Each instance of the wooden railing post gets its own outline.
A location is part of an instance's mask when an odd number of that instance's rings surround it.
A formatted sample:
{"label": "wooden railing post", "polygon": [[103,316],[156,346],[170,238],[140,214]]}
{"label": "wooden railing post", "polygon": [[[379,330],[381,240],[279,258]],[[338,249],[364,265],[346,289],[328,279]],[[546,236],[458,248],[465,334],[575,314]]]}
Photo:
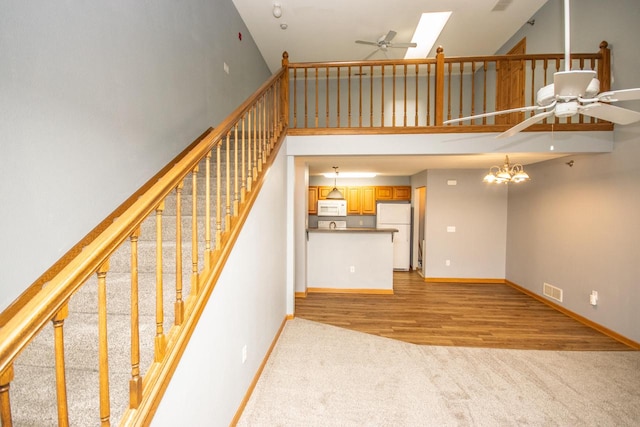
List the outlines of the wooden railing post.
{"label": "wooden railing post", "polygon": [[289,53],[285,51],[282,54],[282,66],[284,69],[284,73],[280,82],[281,87],[280,94],[280,105],[282,117],[280,118],[280,122],[283,127],[288,128],[289,126]]}
{"label": "wooden railing post", "polygon": [[[165,354],[166,346],[166,338],[163,325],[164,320],[163,285],[163,263],[162,240],[162,216],[164,209],[164,200],[156,207],[156,327],[154,361],[161,362]],[[195,204],[195,196],[194,198],[194,206]]]}
{"label": "wooden railing post", "polygon": [[140,375],[140,349],[139,326],[139,293],[138,270],[138,241],[140,234],[139,226],[130,236],[131,248],[131,342],[131,377],[129,382],[130,386],[129,395],[130,395],[129,404],[131,408],[137,408],[142,398],[142,379]]}
{"label": "wooden railing post", "polygon": [[10,385],[14,378],[14,371],[13,364],[10,364],[7,369],[0,373],[0,424],[4,427],[13,427],[11,411],[10,398],[9,392]]}
{"label": "wooden railing post", "polygon": [[211,165],[210,165],[213,152],[211,151],[205,155],[205,246],[204,267],[208,270],[211,265],[211,253],[212,249],[211,242],[211,216],[210,212],[211,204]]}
{"label": "wooden railing post", "polygon": [[98,283],[98,328],[99,350],[99,391],[100,413],[101,426],[110,426],[110,420],[109,374],[108,355],[107,324],[107,299],[106,276],[109,269],[109,259],[101,265],[97,271]]}
{"label": "wooden railing post", "polygon": [[598,68],[598,79],[600,82],[600,92],[605,92],[610,90],[611,78],[611,55],[610,50],[608,47],[608,42],[602,41],[599,46],[600,50],[601,57],[599,61]]}
{"label": "wooden railing post", "polygon": [[442,126],[444,119],[444,82],[445,78],[444,65],[444,51],[442,46],[438,46],[436,56],[435,79],[436,80],[434,93],[435,99],[435,109],[434,113],[435,119],[435,126]]}
{"label": "wooden railing post", "polygon": [[63,325],[65,320],[68,316],[68,304],[65,304],[62,309],[58,312],[52,320],[54,332],[55,366],[56,386],[58,421],[58,426],[65,427],[69,425],[68,418],[68,411],[65,368],[64,345]]}
{"label": "wooden railing post", "polygon": [[197,215],[197,175],[199,171],[199,166],[196,166],[192,171],[192,231],[192,262],[191,285],[191,292],[196,296],[199,292],[198,263],[198,238]]}

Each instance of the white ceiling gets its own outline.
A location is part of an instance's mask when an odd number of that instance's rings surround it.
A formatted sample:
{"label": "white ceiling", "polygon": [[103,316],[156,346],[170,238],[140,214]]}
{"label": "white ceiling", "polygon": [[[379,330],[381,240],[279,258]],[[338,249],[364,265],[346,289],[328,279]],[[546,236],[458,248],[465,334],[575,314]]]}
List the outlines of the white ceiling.
{"label": "white ceiling", "polygon": [[[233,0],[234,3],[270,69],[274,73],[281,65],[282,53],[287,50],[290,62],[312,62],[362,60],[375,49],[371,46],[356,44],[354,40],[368,40],[375,41],[390,30],[398,32],[393,42],[409,42],[422,13],[452,11],[452,15],[428,57],[434,57],[437,45],[444,46],[446,56],[492,55],[545,4],[547,0],[405,0],[395,1],[359,0]],[[444,156],[364,156],[308,157],[310,175],[333,171],[332,166],[339,166],[341,172],[368,170],[384,175],[409,176],[429,168],[486,168],[503,163],[504,153],[492,154]],[[514,163],[529,164],[557,157],[563,154],[520,153],[509,158]],[[403,58],[407,49],[388,49],[388,58]],[[281,4],[282,16],[276,19],[272,13],[274,3]],[[497,4],[508,4],[503,11],[492,11]],[[386,59],[380,51],[369,59]],[[288,24],[286,31],[279,28],[282,23]]]}
{"label": "white ceiling", "polygon": [[[422,13],[452,11],[451,16],[435,46],[444,46],[446,56],[492,55],[545,4],[547,0],[403,0],[395,1],[359,0],[232,0],[235,5],[272,72],[280,68],[283,51],[287,51],[291,62],[341,61],[362,60],[373,51],[373,47],[354,43],[357,39],[375,41],[390,30],[398,32],[393,42],[409,42]],[[407,49],[388,49],[389,58],[403,58]],[[276,19],[272,13],[275,2],[281,4],[282,16]],[[491,11],[499,2],[509,4],[503,11]],[[382,53],[376,53],[371,59],[386,59]],[[282,23],[288,24],[286,31],[279,28]],[[434,57],[435,47],[428,56]]]}

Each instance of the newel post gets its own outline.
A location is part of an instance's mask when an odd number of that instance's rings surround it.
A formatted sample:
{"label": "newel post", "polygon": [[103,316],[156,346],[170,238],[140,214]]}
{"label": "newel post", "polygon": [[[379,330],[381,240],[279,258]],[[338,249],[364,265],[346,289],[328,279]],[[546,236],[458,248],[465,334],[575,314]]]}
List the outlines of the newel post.
{"label": "newel post", "polygon": [[444,75],[445,77],[444,68],[444,51],[442,46],[438,46],[436,55],[435,84],[435,126],[442,126],[444,119]]}
{"label": "newel post", "polygon": [[599,46],[600,50],[600,58],[598,66],[598,79],[600,82],[600,92],[605,92],[610,90],[611,78],[611,55],[610,50],[608,47],[608,41],[602,41]]}
{"label": "newel post", "polygon": [[282,123],[283,126],[288,127],[289,113],[289,67],[288,52],[284,51],[282,58],[282,66],[284,70],[283,78],[281,80],[281,92],[280,90],[281,97],[282,113],[283,117],[281,117]]}

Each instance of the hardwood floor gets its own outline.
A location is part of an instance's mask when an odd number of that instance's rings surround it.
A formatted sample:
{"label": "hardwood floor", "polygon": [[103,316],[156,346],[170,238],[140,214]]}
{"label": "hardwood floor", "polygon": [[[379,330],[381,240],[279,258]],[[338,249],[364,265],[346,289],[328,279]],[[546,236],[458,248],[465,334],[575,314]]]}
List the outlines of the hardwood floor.
{"label": "hardwood floor", "polygon": [[563,314],[507,285],[495,284],[425,283],[416,272],[394,272],[394,295],[363,295],[357,294],[311,293],[304,297],[296,298],[295,316],[301,318],[417,344],[428,345],[557,350],[634,350],[629,347]]}

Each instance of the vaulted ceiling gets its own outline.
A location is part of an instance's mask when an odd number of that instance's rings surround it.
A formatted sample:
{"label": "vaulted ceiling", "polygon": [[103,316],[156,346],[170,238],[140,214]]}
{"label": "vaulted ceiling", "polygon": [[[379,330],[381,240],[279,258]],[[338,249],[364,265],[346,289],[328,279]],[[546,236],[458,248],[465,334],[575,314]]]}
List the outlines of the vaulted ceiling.
{"label": "vaulted ceiling", "polygon": [[[272,72],[280,68],[283,51],[287,51],[291,62],[304,62],[362,60],[373,52],[374,47],[355,43],[355,40],[377,40],[391,30],[397,32],[394,42],[409,42],[422,13],[452,11],[450,18],[428,57],[434,57],[437,45],[443,46],[447,56],[492,55],[545,4],[547,0],[403,0],[398,1],[362,0],[250,0],[232,0]],[[504,160],[504,152],[478,155],[434,156],[366,156],[314,157],[309,159],[311,175],[332,171],[331,166],[340,163],[340,171],[372,169],[383,175],[411,175],[427,168],[485,168]],[[548,153],[520,153],[516,161],[528,164],[550,159],[559,155]],[[406,49],[387,49],[387,58],[403,58]],[[274,16],[273,9],[276,4],[280,6],[282,15],[278,18]],[[383,52],[375,52],[370,59],[386,59]]]}

